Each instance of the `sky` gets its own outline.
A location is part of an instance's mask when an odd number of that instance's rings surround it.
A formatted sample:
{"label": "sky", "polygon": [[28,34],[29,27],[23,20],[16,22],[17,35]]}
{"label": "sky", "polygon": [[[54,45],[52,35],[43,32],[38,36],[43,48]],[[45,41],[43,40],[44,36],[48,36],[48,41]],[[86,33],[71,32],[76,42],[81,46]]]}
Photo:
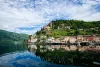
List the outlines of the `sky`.
{"label": "sky", "polygon": [[8,31],[20,33],[33,34],[37,31],[41,29],[42,27],[46,25],[53,20],[57,20],[61,19],[64,20],[73,19],[77,20],[92,21],[99,21],[100,19],[100,0],[0,0],[0,29],[6,30]]}

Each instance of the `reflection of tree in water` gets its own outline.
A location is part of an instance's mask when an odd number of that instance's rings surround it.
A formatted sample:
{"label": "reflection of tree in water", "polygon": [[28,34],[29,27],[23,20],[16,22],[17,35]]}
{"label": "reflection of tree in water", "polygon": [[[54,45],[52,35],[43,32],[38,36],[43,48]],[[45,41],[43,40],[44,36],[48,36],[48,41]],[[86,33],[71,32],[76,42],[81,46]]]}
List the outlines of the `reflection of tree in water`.
{"label": "reflection of tree in water", "polygon": [[[100,61],[100,56],[98,56],[99,55],[91,52],[84,51],[86,52],[80,52],[76,50],[77,51],[66,51],[59,49],[60,50],[49,51],[47,50],[46,52],[42,52],[38,51],[36,53],[37,56],[40,56],[41,60],[46,61],[48,61],[52,63],[61,64],[72,65],[76,65],[83,66],[84,65],[89,66],[93,66],[93,61]],[[96,59],[97,57],[99,59]],[[98,54],[100,55],[100,53]],[[95,57],[96,55],[96,58]]]}
{"label": "reflection of tree in water", "polygon": [[50,52],[52,51],[46,51],[48,52],[44,52],[36,53],[37,56],[38,54],[41,58],[43,60],[47,61],[58,64],[73,64],[73,57],[78,57],[75,55],[73,56],[73,53],[75,52],[73,52],[69,54],[65,52],[56,51]]}
{"label": "reflection of tree in water", "polygon": [[70,46],[71,44],[69,40],[67,41],[67,45],[69,48],[70,50]]}
{"label": "reflection of tree in water", "polygon": [[22,43],[24,42],[18,41],[6,40],[2,41],[0,41],[0,55],[5,54],[3,53],[8,53],[18,51],[22,51],[27,50],[26,44]]}

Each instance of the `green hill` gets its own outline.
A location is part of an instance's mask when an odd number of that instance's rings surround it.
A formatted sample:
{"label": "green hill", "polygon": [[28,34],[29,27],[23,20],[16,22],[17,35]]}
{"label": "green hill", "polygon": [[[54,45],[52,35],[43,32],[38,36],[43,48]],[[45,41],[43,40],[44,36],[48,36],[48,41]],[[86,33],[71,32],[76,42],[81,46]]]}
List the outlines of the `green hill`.
{"label": "green hill", "polygon": [[50,22],[47,26],[46,26],[39,31],[38,31],[35,33],[39,36],[42,35],[46,35],[47,37],[51,37],[52,36],[57,38],[63,36],[69,36],[84,35],[89,35],[100,34],[100,21],[93,21],[89,22],[76,20],[57,20],[55,21]]}
{"label": "green hill", "polygon": [[0,30],[0,45],[6,44],[4,45],[8,44],[6,45],[10,44],[13,44],[14,42],[18,42],[22,43],[24,40],[28,39],[28,35],[26,34],[20,34],[12,32],[9,32],[4,30]]}
{"label": "green hill", "polygon": [[13,40],[14,41],[25,40],[29,37],[28,36],[27,34],[20,34],[12,32],[4,31],[6,30],[0,30],[0,40]]}

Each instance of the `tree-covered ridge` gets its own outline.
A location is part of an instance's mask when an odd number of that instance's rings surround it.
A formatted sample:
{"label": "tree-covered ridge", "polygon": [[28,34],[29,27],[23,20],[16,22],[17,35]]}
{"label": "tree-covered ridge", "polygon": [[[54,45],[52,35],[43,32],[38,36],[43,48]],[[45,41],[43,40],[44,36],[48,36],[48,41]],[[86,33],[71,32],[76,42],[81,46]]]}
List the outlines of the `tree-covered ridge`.
{"label": "tree-covered ridge", "polygon": [[36,34],[39,35],[45,35],[49,37],[53,36],[59,38],[57,37],[65,36],[69,36],[84,35],[89,35],[100,34],[100,21],[90,21],[92,22],[87,21],[89,22],[77,20],[58,20],[50,22],[50,23],[46,26],[39,31],[38,30]]}
{"label": "tree-covered ridge", "polygon": [[52,21],[53,26],[54,24],[54,29],[57,29],[58,26],[62,27],[62,26],[66,27],[67,26],[71,26],[71,29],[86,29],[98,27],[100,28],[100,21],[93,21],[89,22],[88,20],[88,22],[84,21],[74,20],[55,20],[57,21]]}
{"label": "tree-covered ridge", "polygon": [[27,34],[20,34],[12,32],[9,32],[4,30],[0,30],[0,41],[3,40],[7,40],[18,41],[25,40],[29,37],[28,36]]}

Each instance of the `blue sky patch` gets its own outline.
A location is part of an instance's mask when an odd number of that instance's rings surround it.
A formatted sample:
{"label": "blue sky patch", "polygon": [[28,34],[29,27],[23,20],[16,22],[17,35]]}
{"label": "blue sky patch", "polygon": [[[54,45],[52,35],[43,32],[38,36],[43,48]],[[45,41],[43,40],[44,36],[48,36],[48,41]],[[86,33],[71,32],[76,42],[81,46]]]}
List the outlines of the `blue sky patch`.
{"label": "blue sky patch", "polygon": [[21,27],[18,29],[23,30],[33,30],[37,28],[38,28],[38,26],[36,27]]}

